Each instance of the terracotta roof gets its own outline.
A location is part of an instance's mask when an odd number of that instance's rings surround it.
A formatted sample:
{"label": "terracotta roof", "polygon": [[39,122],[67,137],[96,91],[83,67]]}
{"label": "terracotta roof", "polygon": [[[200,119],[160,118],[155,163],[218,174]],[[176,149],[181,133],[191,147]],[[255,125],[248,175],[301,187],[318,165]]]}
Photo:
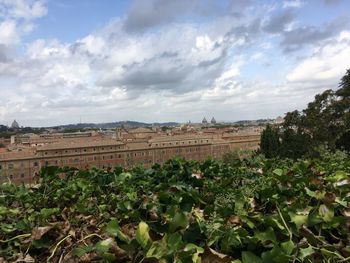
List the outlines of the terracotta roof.
{"label": "terracotta roof", "polygon": [[60,149],[81,148],[91,147],[98,146],[117,146],[122,145],[125,143],[118,141],[109,139],[105,139],[95,140],[88,139],[84,140],[80,140],[74,141],[76,140],[68,141],[64,140],[64,141],[56,143],[48,144],[38,147],[37,146],[37,151],[53,150]]}
{"label": "terracotta roof", "polygon": [[184,135],[166,136],[156,137],[149,140],[150,143],[155,142],[161,142],[174,141],[191,140],[198,140],[203,139],[207,140],[208,139],[212,139],[212,136],[210,135],[201,135],[194,134],[190,135]]}
{"label": "terracotta roof", "polygon": [[128,132],[133,133],[154,133],[156,132],[152,130],[147,128],[142,127],[138,127],[140,128],[133,129]]}
{"label": "terracotta roof", "polygon": [[150,148],[148,143],[144,142],[130,142],[132,143],[127,143],[127,149],[130,150],[145,149]]}
{"label": "terracotta roof", "polygon": [[0,161],[11,160],[18,160],[23,159],[36,157],[35,152],[31,151],[23,151],[19,152],[8,152],[0,154]]}

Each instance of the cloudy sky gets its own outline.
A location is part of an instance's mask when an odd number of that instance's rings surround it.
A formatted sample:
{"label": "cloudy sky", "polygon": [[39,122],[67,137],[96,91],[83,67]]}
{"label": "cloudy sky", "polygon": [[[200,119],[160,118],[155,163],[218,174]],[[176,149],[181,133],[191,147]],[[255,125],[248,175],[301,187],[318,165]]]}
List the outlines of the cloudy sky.
{"label": "cloudy sky", "polygon": [[314,95],[330,88],[336,89],[341,77],[350,66],[350,0],[342,0],[166,0],[0,0],[0,124],[11,123],[14,118],[22,125],[43,126],[80,122],[105,122],[123,120],[135,120],[148,122],[177,121],[200,121],[204,117],[225,121],[276,117],[291,110],[304,108]]}

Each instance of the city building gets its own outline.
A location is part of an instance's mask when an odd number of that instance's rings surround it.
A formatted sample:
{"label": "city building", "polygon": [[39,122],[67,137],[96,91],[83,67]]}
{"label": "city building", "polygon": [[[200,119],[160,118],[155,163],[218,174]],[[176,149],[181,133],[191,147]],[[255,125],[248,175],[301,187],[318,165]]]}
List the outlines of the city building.
{"label": "city building", "polygon": [[175,156],[180,156],[189,160],[203,161],[210,156],[220,159],[225,153],[238,150],[255,150],[259,147],[260,133],[239,133],[226,128],[222,129],[208,128],[208,132],[199,131],[195,132],[186,132],[179,134],[158,133],[146,128],[138,128],[133,130],[119,129],[111,136],[83,133],[79,133],[67,135],[58,134],[48,135],[39,135],[40,143],[31,143],[31,135],[29,135],[29,145],[27,140],[17,140],[15,145],[7,151],[0,152],[0,182],[10,181],[16,183],[34,183],[37,179],[40,169],[46,166],[73,167],[81,169],[89,169],[93,167],[104,169],[120,166],[127,168],[138,164],[146,168],[150,167],[155,163],[162,163]]}
{"label": "city building", "polygon": [[14,120],[11,125],[11,128],[14,129],[19,129],[19,125],[17,121],[15,120]]}

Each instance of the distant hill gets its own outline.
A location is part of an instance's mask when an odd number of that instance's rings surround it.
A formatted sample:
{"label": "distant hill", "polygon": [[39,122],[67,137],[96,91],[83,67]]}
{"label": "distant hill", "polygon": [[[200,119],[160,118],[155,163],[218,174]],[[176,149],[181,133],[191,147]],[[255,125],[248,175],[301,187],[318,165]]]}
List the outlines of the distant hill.
{"label": "distant hill", "polygon": [[90,129],[88,128],[97,129],[110,129],[120,127],[130,128],[145,127],[152,127],[152,125],[163,126],[175,126],[179,124],[175,122],[155,123],[146,123],[134,121],[118,121],[120,122],[100,123],[84,123],[72,124],[62,125],[51,127],[48,128],[67,129]]}

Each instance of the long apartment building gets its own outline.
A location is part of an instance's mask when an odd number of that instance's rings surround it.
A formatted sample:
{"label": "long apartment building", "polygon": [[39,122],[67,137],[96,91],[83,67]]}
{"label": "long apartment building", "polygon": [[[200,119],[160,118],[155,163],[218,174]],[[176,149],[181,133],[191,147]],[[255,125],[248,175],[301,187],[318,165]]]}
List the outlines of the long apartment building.
{"label": "long apartment building", "polygon": [[124,141],[119,139],[103,138],[67,139],[34,147],[18,152],[10,152],[0,153],[0,182],[10,181],[14,183],[34,183],[36,180],[41,168],[47,166],[73,167],[81,169],[88,169],[94,167],[102,169],[111,168],[117,166],[130,167],[136,165],[141,165],[147,168],[152,166],[155,163],[161,163],[175,156],[180,156],[190,160],[195,160],[199,161],[204,160],[210,156],[220,159],[224,154],[234,150],[253,150],[259,148],[260,134],[222,135],[184,134],[186,135],[165,136],[165,135],[149,137],[144,140]]}

